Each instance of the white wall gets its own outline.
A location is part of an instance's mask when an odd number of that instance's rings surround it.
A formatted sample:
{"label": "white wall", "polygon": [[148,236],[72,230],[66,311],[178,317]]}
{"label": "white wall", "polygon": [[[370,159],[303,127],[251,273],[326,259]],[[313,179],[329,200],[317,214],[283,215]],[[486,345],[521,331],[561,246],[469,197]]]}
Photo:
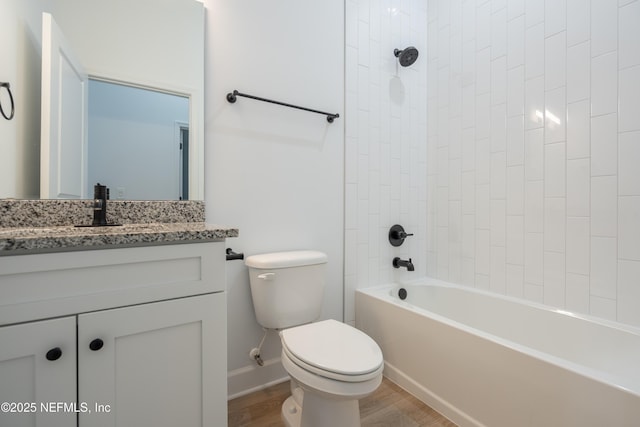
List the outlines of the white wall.
{"label": "white wall", "polygon": [[[426,175],[427,101],[427,61],[426,2],[418,0],[400,2],[380,1],[346,0],[346,71],[345,230],[345,321],[354,322],[354,289],[426,275],[427,270],[427,206]],[[395,48],[403,49],[413,45],[421,52],[417,61],[410,67],[401,67],[393,53]],[[388,241],[389,228],[396,223],[402,224],[408,233],[415,233],[402,246],[395,248]],[[412,259],[416,270],[412,272],[394,269],[391,262],[395,256]]]}
{"label": "white wall", "polygon": [[[205,2],[206,10],[206,151],[205,197],[207,221],[240,227],[240,237],[228,240],[227,245],[248,255],[267,252],[310,248],[326,252],[329,259],[323,317],[342,320],[343,316],[344,144],[344,8],[341,0],[316,2],[244,0],[238,1],[209,0]],[[274,334],[269,337],[262,354],[268,365],[258,369],[248,356],[249,351],[259,343],[263,332],[255,320],[250,293],[247,269],[241,261],[227,262],[229,395],[233,395],[284,376],[279,360],[280,353],[279,338]],[[340,114],[340,118],[330,125],[323,116],[242,98],[234,104],[227,103],[225,95],[235,89],[246,93]]]}
{"label": "white wall", "polygon": [[640,160],[640,1],[588,0],[535,0],[443,1],[429,0],[429,145],[430,253],[429,274],[452,281],[640,326],[640,173],[638,167]]}
{"label": "white wall", "polygon": [[[41,36],[42,28],[41,17],[43,6],[41,0],[3,0],[0,7],[0,81],[10,83],[15,105],[15,116],[10,122],[0,116],[0,198],[10,197],[15,198],[37,198],[39,194],[40,121],[41,49]],[[10,114],[10,100],[3,87],[0,97],[4,111]]]}

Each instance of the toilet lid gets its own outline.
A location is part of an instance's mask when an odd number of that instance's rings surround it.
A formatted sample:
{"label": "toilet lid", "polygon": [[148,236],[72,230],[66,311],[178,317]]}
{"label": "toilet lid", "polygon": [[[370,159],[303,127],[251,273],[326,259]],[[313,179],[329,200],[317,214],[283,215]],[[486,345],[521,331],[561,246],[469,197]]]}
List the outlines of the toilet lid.
{"label": "toilet lid", "polygon": [[300,326],[281,331],[282,344],[290,354],[301,361],[320,370],[337,374],[354,376],[367,374],[379,370],[383,362],[382,352],[376,342],[366,334],[357,329],[343,323],[332,319]]}

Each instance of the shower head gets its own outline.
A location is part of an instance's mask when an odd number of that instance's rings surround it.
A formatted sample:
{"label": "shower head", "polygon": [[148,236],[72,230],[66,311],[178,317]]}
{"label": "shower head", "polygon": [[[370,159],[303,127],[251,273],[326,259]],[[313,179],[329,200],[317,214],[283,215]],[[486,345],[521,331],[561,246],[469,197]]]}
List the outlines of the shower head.
{"label": "shower head", "polygon": [[394,54],[399,60],[401,66],[407,67],[413,64],[417,60],[419,53],[415,47],[411,46],[404,49],[405,50],[394,49]]}

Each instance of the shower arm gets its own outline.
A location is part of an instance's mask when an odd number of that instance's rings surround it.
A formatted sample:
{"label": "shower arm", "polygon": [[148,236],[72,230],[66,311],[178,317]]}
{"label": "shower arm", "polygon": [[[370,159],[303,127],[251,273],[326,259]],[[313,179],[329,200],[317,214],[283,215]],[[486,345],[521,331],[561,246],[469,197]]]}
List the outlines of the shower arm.
{"label": "shower arm", "polygon": [[229,103],[235,103],[238,96],[283,106],[315,113],[325,115],[328,122],[332,124],[335,118],[339,118],[339,114],[329,113],[317,110],[277,101],[255,96],[242,93],[236,90],[227,94],[226,98]]}

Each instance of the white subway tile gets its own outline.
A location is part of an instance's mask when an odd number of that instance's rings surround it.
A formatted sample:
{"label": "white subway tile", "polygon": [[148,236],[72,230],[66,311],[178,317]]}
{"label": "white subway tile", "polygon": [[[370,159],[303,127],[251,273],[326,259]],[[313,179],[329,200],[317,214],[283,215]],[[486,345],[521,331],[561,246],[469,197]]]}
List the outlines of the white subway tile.
{"label": "white subway tile", "polygon": [[461,134],[461,143],[462,167],[462,171],[471,171],[475,169],[475,133],[473,127],[468,129],[462,129]]}
{"label": "white subway tile", "polygon": [[547,37],[565,30],[566,28],[567,4],[567,0],[544,0],[545,18],[545,34]]}
{"label": "white subway tile", "polygon": [[493,199],[506,199],[506,152],[503,151],[499,152],[491,153],[491,175],[490,179],[491,197]]}
{"label": "white subway tile", "polygon": [[507,215],[524,215],[524,165],[518,165],[507,167],[507,191],[506,195],[507,199]]}
{"label": "white subway tile", "polygon": [[545,143],[561,142],[566,140],[566,111],[567,107],[565,94],[566,90],[564,86],[563,86],[545,93]]}
{"label": "white subway tile", "polygon": [[506,294],[506,274],[505,251],[505,247],[491,246],[490,263],[491,261],[490,278],[490,290],[497,293],[502,294]]}
{"label": "white subway tile", "polygon": [[573,159],[567,160],[567,215],[571,217],[588,217],[590,214],[590,185],[591,181],[590,168],[590,160],[586,158],[584,159]]}
{"label": "white subway tile", "polygon": [[607,237],[601,237],[591,236],[591,261],[590,266],[591,288],[591,295],[605,298],[616,299],[616,281],[617,263],[617,244],[615,238]]}
{"label": "white subway tile", "polygon": [[589,302],[590,298],[589,291],[589,276],[585,275],[570,273],[566,273],[566,308],[570,311],[577,313],[588,314],[589,312]]}
{"label": "white subway tile", "polygon": [[590,39],[590,30],[591,10],[590,1],[586,0],[567,0],[567,45],[570,46],[586,41]]}
{"label": "white subway tile", "polygon": [[461,200],[461,159],[457,158],[458,159],[449,159],[449,200]]}
{"label": "white subway tile", "polygon": [[524,285],[524,298],[527,300],[539,303],[543,303],[543,286],[525,282]]}
{"label": "white subway tile", "polygon": [[476,74],[476,94],[481,94],[490,92],[491,88],[491,72],[490,47],[485,48],[476,52],[476,60],[475,64]]}
{"label": "white subway tile", "polygon": [[486,290],[490,290],[490,278],[488,274],[476,274],[475,279],[475,287],[479,289]]}
{"label": "white subway tile", "polygon": [[501,56],[491,61],[491,101],[492,105],[506,103],[507,97],[507,63],[506,56]]}
{"label": "white subway tile", "polygon": [[566,194],[566,159],[565,148],[566,144],[561,142],[562,143],[545,144],[545,154],[544,167],[545,171],[544,175],[545,187],[545,197],[564,197]]}
{"label": "white subway tile", "polygon": [[506,8],[497,11],[491,15],[491,58],[495,59],[504,55],[506,61],[507,47],[507,33]]}
{"label": "white subway tile", "polygon": [[619,71],[620,80],[619,105],[619,131],[622,132],[636,130],[640,130],[640,66],[636,66]]}
{"label": "white subway tile", "polygon": [[358,25],[358,62],[360,66],[368,67],[370,59],[370,49],[369,28],[369,24],[359,20]]}
{"label": "white subway tile", "polygon": [[590,314],[594,316],[609,320],[615,321],[617,317],[616,314],[616,300],[614,299],[604,298],[592,295],[591,294],[590,301]]}
{"label": "white subway tile", "polygon": [[544,9],[545,5],[543,1],[537,0],[525,0],[526,27],[530,27],[536,24],[544,23],[545,14]]}
{"label": "white subway tile", "polygon": [[531,129],[543,127],[544,123],[544,77],[542,76],[525,81],[525,129]]}
{"label": "white subway tile", "polygon": [[586,99],[590,97],[590,77],[591,72],[590,68],[591,64],[590,51],[590,42],[588,41],[572,46],[567,49],[566,60],[567,102],[573,102]]}
{"label": "white subway tile", "polygon": [[463,215],[462,220],[462,258],[475,258],[475,219],[474,215]]}
{"label": "white subway tile", "polygon": [[508,215],[506,219],[506,262],[509,264],[513,264],[524,265],[524,217],[521,215]]}
{"label": "white subway tile", "polygon": [[544,200],[543,181],[525,181],[525,231],[528,232],[542,233],[544,230]]}
{"label": "white subway tile", "polygon": [[461,174],[462,202],[462,213],[464,214],[475,215],[475,176],[474,171],[466,171]]}
{"label": "white subway tile", "polygon": [[507,71],[507,113],[508,117],[516,116],[520,116],[524,114],[524,94],[525,96],[524,66],[520,65]]}
{"label": "white subway tile", "polygon": [[566,237],[566,212],[565,199],[561,197],[546,197],[544,205],[544,247],[545,251],[561,252],[565,253]]}
{"label": "white subway tile", "polygon": [[[618,81],[617,57],[617,52],[614,51],[591,59],[591,102],[592,106],[590,115],[595,116],[617,112],[618,105],[617,89]],[[621,100],[621,112],[622,110],[622,98]],[[626,80],[624,87],[627,88]],[[593,49],[593,40],[592,42],[592,51]]]}
{"label": "white subway tile", "polygon": [[475,242],[476,246],[475,255],[475,270],[476,274],[490,275],[490,271],[490,234],[489,230],[484,230],[476,229],[476,233]]}
{"label": "white subway tile", "polygon": [[589,275],[590,271],[589,262],[590,264],[590,225],[588,217],[567,217],[566,260],[566,271],[568,272]]}
{"label": "white subway tile", "polygon": [[618,20],[618,6],[615,1],[607,0],[591,0],[591,33],[592,49],[591,53],[593,57],[615,50],[617,46]]}
{"label": "white subway tile", "polygon": [[467,129],[473,127],[475,123],[475,84],[470,85],[462,88],[462,125],[463,129]]}
{"label": "white subway tile", "polygon": [[513,297],[522,298],[524,297],[524,269],[523,265],[518,265],[506,264],[506,294]]}
{"label": "white subway tile", "polygon": [[545,304],[557,307],[564,307],[565,303],[566,274],[565,273],[565,258],[563,253],[550,252],[546,251],[544,253],[544,302]]}
{"label": "white subway tile", "polygon": [[525,0],[509,0],[507,3],[507,19],[510,20],[517,17],[522,16],[525,12]]}
{"label": "white subway tile", "polygon": [[524,282],[536,285],[543,285],[543,273],[544,269],[543,256],[544,252],[543,247],[543,233],[525,233],[524,256]]}
{"label": "white subway tile", "polygon": [[[545,39],[545,89],[548,91],[566,85],[567,78],[566,75],[567,50],[566,45],[566,32],[562,31]],[[559,3],[558,0],[552,0],[553,3]]]}
{"label": "white subway tile", "polygon": [[476,200],[475,204],[476,214],[476,229],[485,229],[488,231],[490,228],[491,204],[489,185],[488,184],[484,185],[476,185]]}
{"label": "white subway tile", "polygon": [[525,131],[525,153],[524,157],[525,171],[525,177],[527,181],[542,180],[544,176],[544,150],[543,129],[534,129]]}
{"label": "white subway tile", "polygon": [[491,163],[490,154],[490,146],[489,139],[479,139],[475,141],[475,160],[476,184],[488,184],[490,181],[490,167]]}
{"label": "white subway tile", "polygon": [[491,45],[491,6],[489,2],[479,6],[476,9],[475,26],[476,24],[476,47],[478,50],[486,48]]}
{"label": "white subway tile", "polygon": [[468,41],[474,40],[476,33],[476,6],[475,2],[463,2],[462,7],[462,37],[463,43]]}
{"label": "white subway tile", "polygon": [[506,104],[502,103],[494,106],[491,109],[491,136],[490,140],[491,146],[491,151],[493,152],[506,150],[507,134]]}
{"label": "white subway tile", "polygon": [[640,195],[640,131],[634,132],[627,132],[618,134],[618,148],[619,156],[618,161],[619,171],[619,195]]}
{"label": "white subway tile", "polygon": [[625,196],[619,198],[619,210],[618,251],[618,258],[623,259],[640,261],[640,196]]}
{"label": "white subway tile", "polygon": [[[540,76],[544,74],[544,50],[545,46],[544,33],[544,23],[542,22],[534,26],[526,28],[525,33],[525,78],[529,79]],[[535,0],[534,1],[539,2],[539,0]]]}
{"label": "white subway tile", "polygon": [[591,177],[591,233],[593,236],[614,237],[617,235],[617,176]]}
{"label": "white subway tile", "polygon": [[618,146],[617,139],[618,135],[617,128],[617,114],[608,114],[603,116],[593,117],[591,121],[591,176],[613,175],[617,174],[618,154],[617,156]]}
{"label": "white subway tile", "polygon": [[491,222],[490,227],[491,233],[490,237],[492,246],[505,246],[506,242],[506,201],[503,199],[492,199],[490,203],[491,207]]}
{"label": "white subway tile", "polygon": [[640,3],[636,1],[625,6],[619,9],[619,68],[626,68],[630,66],[640,65],[640,26],[637,24],[640,23]]}
{"label": "white subway tile", "polygon": [[589,158],[590,154],[590,141],[591,129],[590,104],[588,99],[585,100],[567,104],[567,159]]}
{"label": "white subway tile", "polygon": [[508,22],[507,27],[507,65],[509,69],[513,68],[517,66],[524,65],[525,45],[525,19],[524,15],[522,15]]}
{"label": "white subway tile", "polygon": [[640,326],[640,311],[638,307],[637,301],[640,301],[640,287],[637,280],[640,276],[640,262],[634,261],[629,261],[619,260],[618,265],[617,314],[617,321],[625,323]]}
{"label": "white subway tile", "polygon": [[481,95],[476,96],[476,110],[475,114],[476,120],[476,138],[490,138],[490,93],[486,93]]}
{"label": "white subway tile", "polygon": [[524,116],[515,116],[513,117],[509,117],[507,121],[507,139],[506,143],[507,157],[507,165],[510,166],[524,164]]}

